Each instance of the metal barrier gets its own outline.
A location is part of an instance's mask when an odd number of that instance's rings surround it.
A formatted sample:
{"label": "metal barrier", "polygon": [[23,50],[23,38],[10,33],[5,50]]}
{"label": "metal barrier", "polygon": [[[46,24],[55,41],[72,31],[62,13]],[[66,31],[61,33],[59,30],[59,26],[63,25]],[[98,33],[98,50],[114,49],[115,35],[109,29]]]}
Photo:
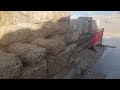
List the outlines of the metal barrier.
{"label": "metal barrier", "polygon": [[93,37],[91,42],[92,46],[93,47],[100,44],[101,46],[102,44],[101,45],[103,37],[104,28],[100,29],[98,29],[95,33]]}
{"label": "metal barrier", "polygon": [[95,32],[93,37],[91,41],[91,47],[89,49],[93,51],[97,52],[94,47],[97,46],[103,46],[102,43],[103,36],[104,28],[100,29],[96,29],[98,30]]}

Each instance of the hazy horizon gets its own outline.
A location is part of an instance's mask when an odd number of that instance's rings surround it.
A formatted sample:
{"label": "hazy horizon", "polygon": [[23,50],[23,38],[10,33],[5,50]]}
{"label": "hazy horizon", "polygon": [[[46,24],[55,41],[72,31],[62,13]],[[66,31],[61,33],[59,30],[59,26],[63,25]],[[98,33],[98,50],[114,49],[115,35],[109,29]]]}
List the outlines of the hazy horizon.
{"label": "hazy horizon", "polygon": [[69,12],[71,13],[71,18],[74,19],[75,19],[81,16],[82,17],[90,15],[108,15],[117,14],[115,13],[119,14],[120,12],[118,11],[73,11]]}

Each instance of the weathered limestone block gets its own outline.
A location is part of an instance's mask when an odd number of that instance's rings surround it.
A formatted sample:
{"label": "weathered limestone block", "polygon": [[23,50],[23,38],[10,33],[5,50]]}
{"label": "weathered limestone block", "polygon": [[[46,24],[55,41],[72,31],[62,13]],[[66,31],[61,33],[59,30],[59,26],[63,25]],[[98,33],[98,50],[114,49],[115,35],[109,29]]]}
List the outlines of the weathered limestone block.
{"label": "weathered limestone block", "polygon": [[[50,26],[49,22],[47,26],[47,24],[44,24],[44,26],[40,25],[42,26],[41,28],[39,24],[39,26],[37,25],[26,24],[12,25],[4,27],[5,26],[0,27],[0,46],[4,46],[14,42],[22,42],[31,41],[39,37],[41,37],[50,38],[48,37],[52,38],[56,36],[54,35],[58,35],[58,36],[65,33],[66,31],[65,27],[63,30],[58,24],[54,24]],[[26,26],[27,25],[29,26]]]}
{"label": "weathered limestone block", "polygon": [[72,41],[77,41],[78,40],[80,36],[80,32],[79,31],[75,31],[74,33],[73,31]]}
{"label": "weathered limestone block", "polygon": [[63,20],[69,20],[70,18],[70,12],[68,11],[0,11],[0,16],[1,20],[0,18],[1,22],[0,25],[3,25],[16,24],[29,22],[30,23],[37,23],[44,22],[52,20],[52,21],[56,21],[60,19]]}
{"label": "weathered limestone block", "polygon": [[12,53],[8,53],[1,51],[0,52],[0,79],[7,79],[18,78],[20,74],[23,67],[23,66],[20,59],[13,54]]}
{"label": "weathered limestone block", "polygon": [[[35,32],[41,37],[46,38],[52,38],[56,36],[54,35],[60,35],[66,33],[69,28],[69,25],[67,23],[63,22],[55,22],[47,21],[49,22],[45,22],[42,26],[39,32]],[[64,26],[65,26],[65,27],[64,28]]]}
{"label": "weathered limestone block", "polygon": [[[94,30],[92,30],[93,28],[96,29],[95,25],[96,26],[97,26],[94,22],[93,24],[94,20],[92,20],[92,17],[79,17],[78,19],[74,19],[70,21],[70,29],[71,27],[72,31],[67,32],[66,37],[66,43],[74,43],[72,42],[80,44],[81,43],[84,41],[91,40],[91,38],[94,32]],[[78,42],[75,42],[76,41]]]}
{"label": "weathered limestone block", "polygon": [[64,30],[69,31],[70,29],[70,20],[69,19],[65,21],[59,21],[57,22],[58,24],[61,28],[61,30]]}
{"label": "weathered limestone block", "polygon": [[78,19],[74,19],[70,21],[70,26],[72,30],[76,30],[80,31],[80,34],[84,33],[83,32],[84,27],[84,23],[82,22],[85,22]]}
{"label": "weathered limestone block", "polygon": [[44,37],[43,38],[51,35],[53,36],[58,34],[59,33],[65,33],[67,29],[68,31],[69,29],[69,25],[70,15],[68,10],[68,12],[66,11],[0,11],[0,42],[0,46],[8,45],[9,43],[18,42],[30,42],[36,38],[40,37]]}
{"label": "weathered limestone block", "polygon": [[24,41],[29,35],[30,37],[31,31],[29,28],[22,28],[20,24],[20,26],[12,25],[10,26],[3,27],[5,26],[0,27],[0,46],[8,45],[9,43],[17,41]]}
{"label": "weathered limestone block", "polygon": [[56,74],[62,70],[66,67],[68,66],[68,62],[67,55],[65,58],[65,54],[67,53],[64,52],[62,53],[61,54],[57,56],[53,56],[47,55],[47,58],[46,58],[48,65],[48,75],[52,75]]}
{"label": "weathered limestone block", "polygon": [[42,79],[47,78],[47,65],[46,60],[44,60],[40,63],[36,65],[38,66],[35,65],[34,67],[25,67],[23,71],[22,72],[21,78],[24,79]]}
{"label": "weathered limestone block", "polygon": [[96,21],[92,19],[94,18],[91,17],[79,17],[78,19],[74,19],[70,21],[70,23],[71,29],[76,30],[82,31],[79,33],[83,34],[81,33],[90,33],[94,32],[94,30],[98,28]]}
{"label": "weathered limestone block", "polygon": [[0,24],[1,26],[4,25],[17,24],[21,22],[26,22],[29,20],[25,18],[27,17],[23,15],[25,14],[23,14],[18,11],[0,11],[0,15],[1,21],[0,19],[1,23]]}
{"label": "weathered limestone block", "polygon": [[56,40],[50,39],[39,38],[35,39],[33,42],[30,43],[44,48],[46,48],[47,52],[48,53],[52,55],[57,54],[61,51],[65,49],[65,45],[66,45],[64,42]]}
{"label": "weathered limestone block", "polygon": [[52,55],[47,55],[46,58],[48,66],[48,75],[52,75],[56,74],[62,70],[63,70],[68,67],[70,67],[74,60],[73,60],[72,56],[74,49],[75,51],[76,44],[73,44],[69,46],[65,49],[66,50],[62,52],[57,55],[51,56]]}
{"label": "weathered limestone block", "polygon": [[32,65],[33,63],[33,65],[37,63],[41,62],[41,60],[43,60],[46,54],[46,49],[39,47],[35,45],[23,43],[16,43],[18,42],[11,44],[8,46],[8,52],[10,52],[15,53],[18,57],[22,58],[21,59],[24,64]]}
{"label": "weathered limestone block", "polygon": [[54,37],[53,38],[49,38],[47,39],[51,39],[63,42],[66,44],[66,33],[62,34],[54,35]]}
{"label": "weathered limestone block", "polygon": [[[65,36],[65,41],[66,43],[70,43],[74,41],[73,40],[77,39],[77,37],[73,35],[76,35],[74,33],[76,32],[70,31],[72,32],[68,32]],[[79,34],[78,32],[77,34]]]}
{"label": "weathered limestone block", "polygon": [[89,23],[91,23],[86,20],[76,19],[75,20],[71,20],[70,24],[71,22],[70,26],[71,24],[71,29],[76,30],[77,30],[81,33],[79,34],[86,33],[89,31]]}
{"label": "weathered limestone block", "polygon": [[78,19],[82,21],[89,21],[93,19],[93,17],[79,17]]}
{"label": "weathered limestone block", "polygon": [[60,24],[53,22],[55,23],[51,22],[45,22],[47,23],[42,23],[38,25],[36,24],[24,23],[16,25],[12,25],[4,26],[0,27],[0,46],[8,45],[9,44],[17,41],[18,42],[32,41],[33,40],[36,38],[41,37],[52,37],[56,35],[63,34],[65,33],[68,28],[68,26],[66,27],[61,26],[63,25],[58,25]]}
{"label": "weathered limestone block", "polygon": [[[72,32],[68,32],[65,36],[65,42],[68,43],[75,43],[80,42],[78,43],[82,42],[83,33],[82,35],[80,32],[81,31],[70,31]],[[84,36],[85,36],[85,35],[84,34]]]}
{"label": "weathered limestone block", "polygon": [[5,51],[5,47],[0,47],[0,51]]}
{"label": "weathered limestone block", "polygon": [[95,20],[93,20],[92,23],[92,31],[95,32],[97,30],[95,29],[99,29],[98,28],[97,24]]}
{"label": "weathered limestone block", "polygon": [[53,16],[52,19],[56,20],[65,21],[66,21],[70,20],[70,12],[68,11],[54,11],[52,12]]}
{"label": "weathered limestone block", "polygon": [[87,21],[82,22],[84,23],[83,33],[88,33],[89,29],[89,22]]}
{"label": "weathered limestone block", "polygon": [[67,44],[72,42],[72,38],[71,37],[73,36],[73,32],[71,31],[69,32],[67,32],[65,36],[65,41]]}

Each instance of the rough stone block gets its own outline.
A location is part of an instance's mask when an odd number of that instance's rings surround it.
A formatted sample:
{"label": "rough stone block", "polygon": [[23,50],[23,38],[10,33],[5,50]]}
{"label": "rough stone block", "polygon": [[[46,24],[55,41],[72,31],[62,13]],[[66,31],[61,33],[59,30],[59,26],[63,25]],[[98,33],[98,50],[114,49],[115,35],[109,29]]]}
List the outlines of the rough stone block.
{"label": "rough stone block", "polygon": [[4,27],[6,26],[4,26],[0,27],[0,46],[4,46],[14,42],[20,41],[18,42],[22,41],[20,42],[25,41],[26,38],[31,35],[31,30],[28,28],[22,28],[22,27],[18,25],[19,26],[13,25],[9,26]]}
{"label": "rough stone block", "polygon": [[57,74],[57,73],[66,68],[71,66],[74,60],[72,57],[73,51],[76,49],[74,49],[76,45],[77,44],[73,44],[69,46],[65,49],[66,50],[62,52],[57,55],[53,56],[49,55],[46,56],[46,58],[48,66],[48,74],[51,75]]}
{"label": "rough stone block", "polygon": [[23,68],[23,66],[20,59],[13,54],[12,53],[8,53],[1,51],[0,52],[0,79],[9,79],[18,78],[20,75],[21,71]]}
{"label": "rough stone block", "polygon": [[48,53],[52,55],[57,54],[61,51],[65,49],[65,45],[66,45],[64,42],[56,40],[50,39],[39,38],[35,39],[33,42],[30,43],[44,48],[46,48],[47,52]]}
{"label": "rough stone block", "polygon": [[47,78],[47,65],[46,60],[43,60],[42,63],[40,63],[33,67],[25,67],[23,71],[22,70],[22,74],[21,78],[24,79],[43,79]]}
{"label": "rough stone block", "polygon": [[15,54],[19,57],[20,57],[20,58],[24,64],[30,65],[38,63],[42,60],[43,60],[46,54],[46,50],[43,48],[39,47],[35,45],[23,43],[16,43],[18,42],[11,44],[8,46],[8,52],[16,53]]}

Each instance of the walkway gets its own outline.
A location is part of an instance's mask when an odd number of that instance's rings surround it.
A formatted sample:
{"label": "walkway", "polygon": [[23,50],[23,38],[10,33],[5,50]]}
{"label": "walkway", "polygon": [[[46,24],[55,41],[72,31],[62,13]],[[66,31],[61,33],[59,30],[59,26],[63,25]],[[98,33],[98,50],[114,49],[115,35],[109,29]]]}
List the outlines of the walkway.
{"label": "walkway", "polygon": [[116,46],[116,48],[113,48],[107,47],[107,49],[104,53],[100,59],[99,61],[98,59],[98,61],[94,67],[95,72],[99,73],[106,74],[106,79],[120,79],[120,38],[113,38],[109,37],[111,38],[107,37],[109,38],[105,38],[103,42],[104,45]]}

